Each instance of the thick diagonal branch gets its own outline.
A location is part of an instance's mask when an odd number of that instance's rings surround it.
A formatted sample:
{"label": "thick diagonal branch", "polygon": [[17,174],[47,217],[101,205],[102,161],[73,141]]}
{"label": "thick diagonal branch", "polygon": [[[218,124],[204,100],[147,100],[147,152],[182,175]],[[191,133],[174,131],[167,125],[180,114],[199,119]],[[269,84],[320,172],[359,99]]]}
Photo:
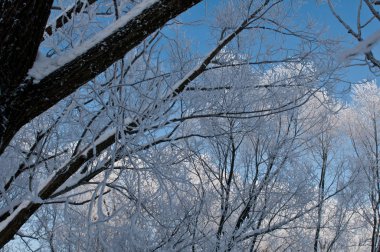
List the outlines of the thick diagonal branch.
{"label": "thick diagonal branch", "polygon": [[[13,137],[20,128],[67,96],[74,92],[75,90],[104,71],[116,61],[122,58],[125,54],[136,46],[157,29],[161,27],[168,21],[203,0],[181,0],[181,4],[173,0],[146,0],[134,7],[126,16],[122,17],[113,25],[94,37],[88,42],[63,56],[63,58],[57,60],[59,63],[56,68],[51,68],[38,80],[38,84],[35,76],[31,76],[27,78],[21,83],[17,89],[5,95],[0,95],[0,154],[2,153]],[[39,67],[37,63],[34,68]]]}

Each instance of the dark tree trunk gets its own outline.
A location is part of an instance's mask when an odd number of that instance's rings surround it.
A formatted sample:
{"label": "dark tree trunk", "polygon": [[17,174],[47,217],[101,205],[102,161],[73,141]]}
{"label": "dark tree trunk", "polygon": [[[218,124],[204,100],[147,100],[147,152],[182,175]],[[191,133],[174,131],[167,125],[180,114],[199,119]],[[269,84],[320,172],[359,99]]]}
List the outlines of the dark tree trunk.
{"label": "dark tree trunk", "polygon": [[[42,28],[40,32],[40,37],[32,39],[37,45],[34,53],[34,57],[30,64],[24,68],[24,74],[15,81],[11,82],[18,88],[13,89],[5,95],[0,95],[0,154],[3,152],[13,137],[21,127],[29,122],[34,118],[47,110],[61,100],[72,93],[78,88],[105,70],[116,61],[122,58],[125,54],[136,46],[152,33],[165,24],[165,23],[202,0],[181,0],[180,6],[177,1],[169,0],[160,0],[145,9],[139,14],[132,18],[124,25],[79,56],[57,69],[40,80],[38,84],[33,84],[33,79],[25,78],[27,71],[33,64],[39,43],[34,41],[41,41],[43,30]],[[15,61],[24,62],[23,55],[22,52],[18,55],[13,54],[7,58]],[[19,75],[20,71],[15,71],[8,75],[7,79],[13,80],[14,76]],[[12,50],[12,40],[9,36],[9,49]],[[30,22],[31,17],[26,16],[23,18]],[[2,29],[6,29],[7,25],[5,23]],[[29,12],[30,15],[37,12]]]}
{"label": "dark tree trunk", "polygon": [[[0,152],[1,154],[17,131],[13,124],[17,121],[16,112],[12,110],[12,106],[9,102],[11,94],[22,82],[25,78],[29,69],[31,68],[36,58],[37,53],[50,12],[53,0],[42,1],[38,0],[16,0],[14,1],[1,1],[0,4]],[[7,130],[10,126],[14,128],[11,131]]]}
{"label": "dark tree trunk", "polygon": [[53,0],[42,1],[38,0],[15,0],[13,1],[1,1],[0,6],[0,93],[1,96],[5,95],[12,89],[18,86],[26,76],[27,72],[32,66],[35,60],[37,53],[50,12]]}

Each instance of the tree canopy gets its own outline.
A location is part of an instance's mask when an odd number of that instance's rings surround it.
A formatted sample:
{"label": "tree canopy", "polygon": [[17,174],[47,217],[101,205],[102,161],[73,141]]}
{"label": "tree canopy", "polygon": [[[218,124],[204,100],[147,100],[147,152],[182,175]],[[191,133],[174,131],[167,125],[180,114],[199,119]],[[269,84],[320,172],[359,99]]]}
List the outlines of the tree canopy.
{"label": "tree canopy", "polygon": [[[379,91],[375,81],[367,80],[353,84],[344,76],[351,67],[362,67],[377,75],[380,65],[376,56],[379,33],[372,30],[380,20],[376,1],[359,0],[350,20],[340,12],[339,4],[329,0],[325,3],[334,19],[354,39],[348,50],[340,39],[326,34],[326,30],[313,21],[303,22],[301,0],[226,0],[220,1],[182,0],[12,0],[0,2],[0,247],[5,251],[21,250],[72,251],[243,251],[310,250],[319,251],[350,250],[379,251],[380,182],[378,127]],[[207,44],[197,45],[191,34],[207,38]],[[347,90],[352,90],[350,103],[338,97]],[[205,14],[195,13],[202,8]]]}

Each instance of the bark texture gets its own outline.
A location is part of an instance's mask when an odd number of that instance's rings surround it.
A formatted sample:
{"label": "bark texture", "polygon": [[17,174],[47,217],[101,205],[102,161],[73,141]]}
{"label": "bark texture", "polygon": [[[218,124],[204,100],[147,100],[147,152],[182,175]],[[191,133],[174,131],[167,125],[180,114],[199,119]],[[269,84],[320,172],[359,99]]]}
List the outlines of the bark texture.
{"label": "bark texture", "polygon": [[19,85],[26,75],[29,68],[31,68],[37,55],[38,47],[43,36],[44,29],[48,19],[53,0],[42,1],[38,0],[16,0],[14,1],[1,1],[0,6],[0,91],[0,95],[4,95],[11,89]]}

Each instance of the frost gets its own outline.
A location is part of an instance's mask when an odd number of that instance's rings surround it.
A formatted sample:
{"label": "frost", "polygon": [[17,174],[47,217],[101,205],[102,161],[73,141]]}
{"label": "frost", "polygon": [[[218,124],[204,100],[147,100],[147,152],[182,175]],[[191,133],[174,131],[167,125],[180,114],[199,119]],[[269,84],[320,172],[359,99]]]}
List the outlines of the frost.
{"label": "frost", "polygon": [[[87,156],[90,151],[95,151],[97,146],[109,138],[116,135],[116,128],[113,128],[106,131],[100,136],[88,147],[79,152],[78,157],[83,156]],[[40,182],[38,189],[38,193],[40,193],[56,176],[58,174],[65,170],[67,167],[72,161],[73,160],[69,160],[66,162],[58,169],[47,178],[45,180]],[[124,125],[128,125],[132,122],[132,118],[126,118],[124,121]],[[67,181],[60,187],[63,188],[69,184],[71,182]]]}
{"label": "frost", "polygon": [[367,53],[371,51],[376,44],[380,41],[380,30],[379,30],[366,39],[362,41],[355,47],[351,49],[346,51],[342,56],[343,59],[348,59],[352,57],[356,56],[363,53]]}
{"label": "frost", "polygon": [[0,222],[0,232],[6,228],[7,228],[8,224],[18,215],[21,210],[28,206],[31,202],[32,201],[27,200],[25,201],[23,201],[11,215],[7,218],[4,221]]}
{"label": "frost", "polygon": [[29,70],[28,75],[29,76],[33,78],[33,83],[36,84],[49,73],[53,72],[57,67],[57,66],[53,59],[47,57],[42,54],[44,53],[38,52],[36,59],[32,68]]}
{"label": "frost", "polygon": [[116,33],[130,21],[159,0],[147,0],[137,5],[125,15],[110,25],[87,41],[76,48],[69,50],[62,55],[54,58],[49,58],[45,57],[39,53],[37,58],[32,67],[28,72],[28,76],[34,79],[35,84],[50,74],[57,70],[61,67],[74,60],[78,57],[86,53],[90,49],[96,45],[103,42],[109,36]]}

